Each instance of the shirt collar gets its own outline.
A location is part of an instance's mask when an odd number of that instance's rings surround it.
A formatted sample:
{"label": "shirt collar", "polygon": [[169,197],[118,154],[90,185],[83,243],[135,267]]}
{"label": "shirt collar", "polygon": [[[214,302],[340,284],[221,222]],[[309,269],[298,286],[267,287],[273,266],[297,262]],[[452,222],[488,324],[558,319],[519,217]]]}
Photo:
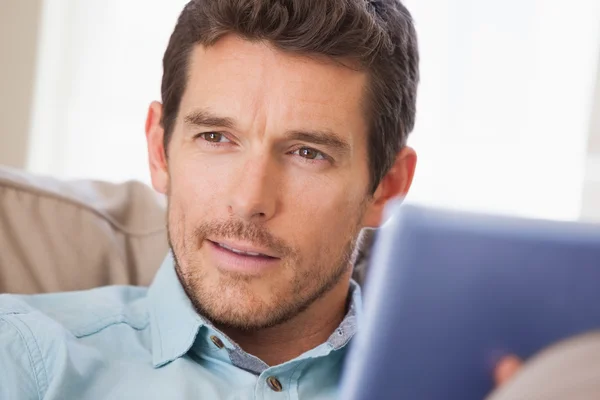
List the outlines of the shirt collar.
{"label": "shirt collar", "polygon": [[162,264],[148,292],[150,318],[151,322],[152,348],[153,363],[155,367],[160,367],[186,354],[192,346],[199,330],[204,324],[203,320],[197,313],[181,284],[175,270],[173,257],[170,251]]}
{"label": "shirt collar", "polygon": [[330,336],[326,342],[331,346],[333,350],[338,350],[344,347],[354,336],[358,328],[358,320],[362,318],[360,315],[362,310],[362,295],[360,286],[354,280],[350,280],[350,289],[349,294],[350,300],[347,313],[339,326]]}
{"label": "shirt collar", "polygon": [[[162,264],[148,292],[150,318],[151,322],[152,348],[153,365],[157,368],[185,355],[193,346],[199,331],[204,325],[212,329],[212,325],[198,314],[182,286],[176,273],[173,255],[170,251]],[[340,325],[322,346],[323,356],[334,350],[338,350],[346,346],[355,334],[362,309],[361,288],[353,279],[350,283],[350,301],[347,314]],[[236,348],[236,344],[224,337],[227,347]]]}

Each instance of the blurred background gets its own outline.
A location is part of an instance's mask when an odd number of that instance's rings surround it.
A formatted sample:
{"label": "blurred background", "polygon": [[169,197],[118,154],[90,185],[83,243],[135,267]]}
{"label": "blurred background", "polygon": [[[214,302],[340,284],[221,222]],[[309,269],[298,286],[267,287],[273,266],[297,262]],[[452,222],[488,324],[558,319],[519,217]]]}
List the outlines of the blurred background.
{"label": "blurred background", "polygon": [[[422,82],[420,87],[417,126],[409,143],[417,149],[420,157],[414,186],[408,199],[412,202],[461,209],[563,220],[600,220],[600,0],[404,0],[415,19],[420,38]],[[90,178],[114,181],[136,179],[149,183],[144,133],[145,114],[150,101],[160,98],[161,58],[184,0],[0,0],[0,163],[59,178]]]}

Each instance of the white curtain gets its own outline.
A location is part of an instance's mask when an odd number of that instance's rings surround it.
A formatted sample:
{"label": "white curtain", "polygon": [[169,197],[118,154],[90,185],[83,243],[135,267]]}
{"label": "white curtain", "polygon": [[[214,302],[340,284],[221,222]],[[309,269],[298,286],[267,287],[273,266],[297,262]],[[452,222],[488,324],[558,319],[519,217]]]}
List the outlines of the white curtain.
{"label": "white curtain", "polygon": [[[446,207],[558,219],[576,219],[580,213],[586,146],[590,120],[592,96],[600,43],[600,0],[404,0],[416,19],[422,54],[422,82],[420,90],[417,127],[410,142],[418,151],[420,159],[410,201]],[[46,0],[30,155],[30,169],[63,177],[89,177],[112,180],[137,179],[148,181],[143,125],[148,104],[159,97],[162,55],[177,15],[186,1],[96,0]]]}

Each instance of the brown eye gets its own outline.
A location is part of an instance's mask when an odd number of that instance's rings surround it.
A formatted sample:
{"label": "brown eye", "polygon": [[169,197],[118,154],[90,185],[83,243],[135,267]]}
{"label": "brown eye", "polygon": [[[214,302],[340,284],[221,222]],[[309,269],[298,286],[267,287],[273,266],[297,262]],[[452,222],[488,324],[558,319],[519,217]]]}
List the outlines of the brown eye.
{"label": "brown eye", "polygon": [[213,132],[208,132],[210,133],[206,133],[202,134],[203,138],[207,141],[216,143],[221,142],[222,138],[223,140],[223,135],[219,133]]}
{"label": "brown eye", "polygon": [[314,149],[306,147],[298,149],[297,151],[298,155],[304,158],[312,160],[320,159],[324,159],[324,157],[322,153]]}
{"label": "brown eye", "polygon": [[224,134],[216,132],[207,132],[199,135],[199,137],[201,137],[206,141],[212,143],[226,143],[230,142]]}

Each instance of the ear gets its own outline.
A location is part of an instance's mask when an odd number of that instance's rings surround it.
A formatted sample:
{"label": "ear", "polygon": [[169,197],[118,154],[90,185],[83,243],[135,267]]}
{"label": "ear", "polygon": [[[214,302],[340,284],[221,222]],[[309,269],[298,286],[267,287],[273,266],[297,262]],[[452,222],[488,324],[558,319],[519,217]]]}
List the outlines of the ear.
{"label": "ear", "polygon": [[145,126],[149,162],[152,184],[155,190],[163,194],[167,194],[169,183],[169,179],[167,159],[163,141],[164,135],[164,130],[161,123],[162,115],[162,107],[161,103],[154,101],[149,107],[148,113]]}
{"label": "ear", "polygon": [[412,148],[405,146],[398,154],[392,167],[382,179],[369,203],[363,219],[363,226],[375,228],[380,226],[382,219],[385,206],[389,200],[399,197],[405,197],[409,190],[414,176],[417,160],[416,152]]}

